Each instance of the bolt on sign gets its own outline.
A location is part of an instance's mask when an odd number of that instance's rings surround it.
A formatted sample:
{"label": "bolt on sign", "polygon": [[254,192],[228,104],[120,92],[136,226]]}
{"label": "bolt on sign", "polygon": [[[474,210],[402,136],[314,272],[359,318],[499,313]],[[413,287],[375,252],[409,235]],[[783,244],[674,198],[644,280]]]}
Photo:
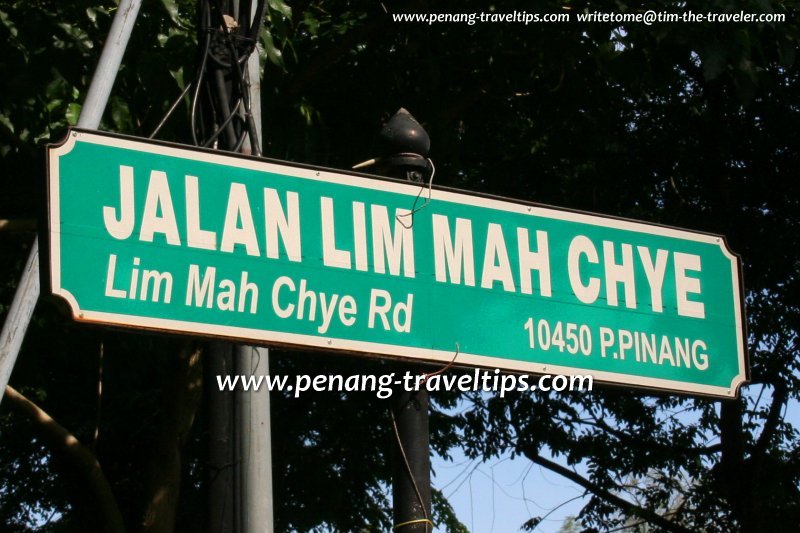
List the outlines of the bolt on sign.
{"label": "bolt on sign", "polygon": [[52,292],[66,301],[78,321],[234,338],[257,342],[449,362],[458,348],[456,363],[532,373],[590,374],[601,382],[732,398],[748,377],[739,261],[720,236],[446,190],[422,188],[416,184],[74,129],[61,144],[49,147],[49,282]]}

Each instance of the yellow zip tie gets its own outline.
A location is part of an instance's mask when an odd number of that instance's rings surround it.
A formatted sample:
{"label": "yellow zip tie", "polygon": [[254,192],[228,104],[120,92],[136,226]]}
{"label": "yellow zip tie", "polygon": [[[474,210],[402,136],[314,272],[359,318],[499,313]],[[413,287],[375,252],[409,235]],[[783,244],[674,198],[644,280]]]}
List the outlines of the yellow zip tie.
{"label": "yellow zip tie", "polygon": [[392,528],[395,530],[406,526],[424,523],[428,524],[432,527],[434,527],[434,523],[428,519],[424,518],[422,519],[417,519],[397,524]]}

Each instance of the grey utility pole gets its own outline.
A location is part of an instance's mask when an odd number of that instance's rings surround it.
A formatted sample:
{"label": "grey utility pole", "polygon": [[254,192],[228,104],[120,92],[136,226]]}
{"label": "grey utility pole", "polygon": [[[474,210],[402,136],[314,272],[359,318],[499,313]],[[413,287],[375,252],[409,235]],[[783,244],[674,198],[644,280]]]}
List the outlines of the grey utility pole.
{"label": "grey utility pole", "polygon": [[[140,8],[143,0],[121,0],[116,12],[78,120],[78,127],[96,129],[99,125]],[[33,243],[12,303],[0,334],[0,391],[5,390],[18,355],[27,329],[40,294],[40,274],[38,237]],[[0,402],[4,396],[0,394]]]}
{"label": "grey utility pole", "polygon": [[[394,393],[391,413],[395,443],[393,457],[393,512],[394,530],[403,533],[432,532],[429,433],[429,395],[424,387],[419,391],[407,391],[399,386]],[[433,169],[427,157],[430,147],[430,139],[427,133],[408,111],[401,108],[383,127],[379,135],[383,156],[376,160],[376,171],[381,174],[418,183],[426,188]],[[413,224],[413,213],[407,223]]]}
{"label": "grey utility pole", "polygon": [[[241,533],[272,533],[274,529],[273,521],[272,464],[270,400],[270,393],[265,387],[257,391],[237,391],[236,421],[240,462],[239,481]],[[262,148],[261,107],[261,74],[259,53],[257,49],[249,56],[247,64],[247,75],[249,80],[250,112],[254,123],[258,145],[256,153],[261,153]],[[250,376],[269,373],[269,349],[259,346],[237,345],[235,351],[237,373]],[[253,154],[249,136],[242,150]],[[254,3],[252,17],[258,16]]]}
{"label": "grey utility pole", "polygon": [[[207,351],[206,372],[210,440],[209,453],[209,530],[236,533],[271,533],[273,529],[273,510],[270,399],[268,390],[227,392],[214,389],[217,375],[230,374],[253,376],[268,374],[269,352],[265,347],[213,342]],[[199,41],[203,55],[192,107],[200,103],[201,114],[199,144],[256,156],[261,155],[260,65],[257,42],[266,2],[237,1],[217,3],[200,0],[198,4],[201,19]]]}

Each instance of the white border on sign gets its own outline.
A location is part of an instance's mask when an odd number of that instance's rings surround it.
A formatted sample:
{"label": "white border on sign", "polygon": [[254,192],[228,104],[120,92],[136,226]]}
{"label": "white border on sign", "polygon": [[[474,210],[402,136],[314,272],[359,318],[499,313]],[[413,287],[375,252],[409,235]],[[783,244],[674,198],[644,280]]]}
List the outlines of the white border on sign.
{"label": "white border on sign", "polygon": [[[233,155],[165,145],[97,133],[71,130],[63,144],[48,148],[49,174],[49,240],[50,280],[52,292],[67,301],[76,320],[112,325],[128,326],[282,344],[419,359],[428,361],[451,362],[454,352],[370,342],[175,320],[81,310],[77,301],[71,293],[61,286],[60,193],[59,158],[69,153],[78,141],[251,170],[291,176],[297,178],[395,193],[416,198],[421,186],[395,181],[378,180],[362,176],[281,164]],[[737,257],[728,249],[725,240],[719,236],[586,213],[523,204],[505,200],[436,189],[431,189],[431,199],[541,217],[717,245],[730,261],[735,325],[738,332],[743,329],[742,298]],[[589,374],[601,382],[729,398],[736,397],[739,386],[747,380],[745,364],[746,358],[743,335],[737,335],[738,374],[732,379],[730,387],[721,387],[633,375],[513,360],[459,352],[457,364],[501,369],[534,374]]]}

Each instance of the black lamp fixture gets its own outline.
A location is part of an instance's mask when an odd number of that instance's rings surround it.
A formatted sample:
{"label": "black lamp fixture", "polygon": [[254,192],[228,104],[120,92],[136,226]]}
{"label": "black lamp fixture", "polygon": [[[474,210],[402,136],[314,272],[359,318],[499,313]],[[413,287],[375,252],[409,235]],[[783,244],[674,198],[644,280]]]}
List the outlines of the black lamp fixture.
{"label": "black lamp fixture", "polygon": [[378,140],[381,156],[355,165],[353,169],[361,169],[374,165],[377,173],[414,182],[425,182],[432,172],[432,166],[427,158],[430,148],[430,138],[428,134],[415,118],[405,108],[400,108],[383,126],[378,135]]}

